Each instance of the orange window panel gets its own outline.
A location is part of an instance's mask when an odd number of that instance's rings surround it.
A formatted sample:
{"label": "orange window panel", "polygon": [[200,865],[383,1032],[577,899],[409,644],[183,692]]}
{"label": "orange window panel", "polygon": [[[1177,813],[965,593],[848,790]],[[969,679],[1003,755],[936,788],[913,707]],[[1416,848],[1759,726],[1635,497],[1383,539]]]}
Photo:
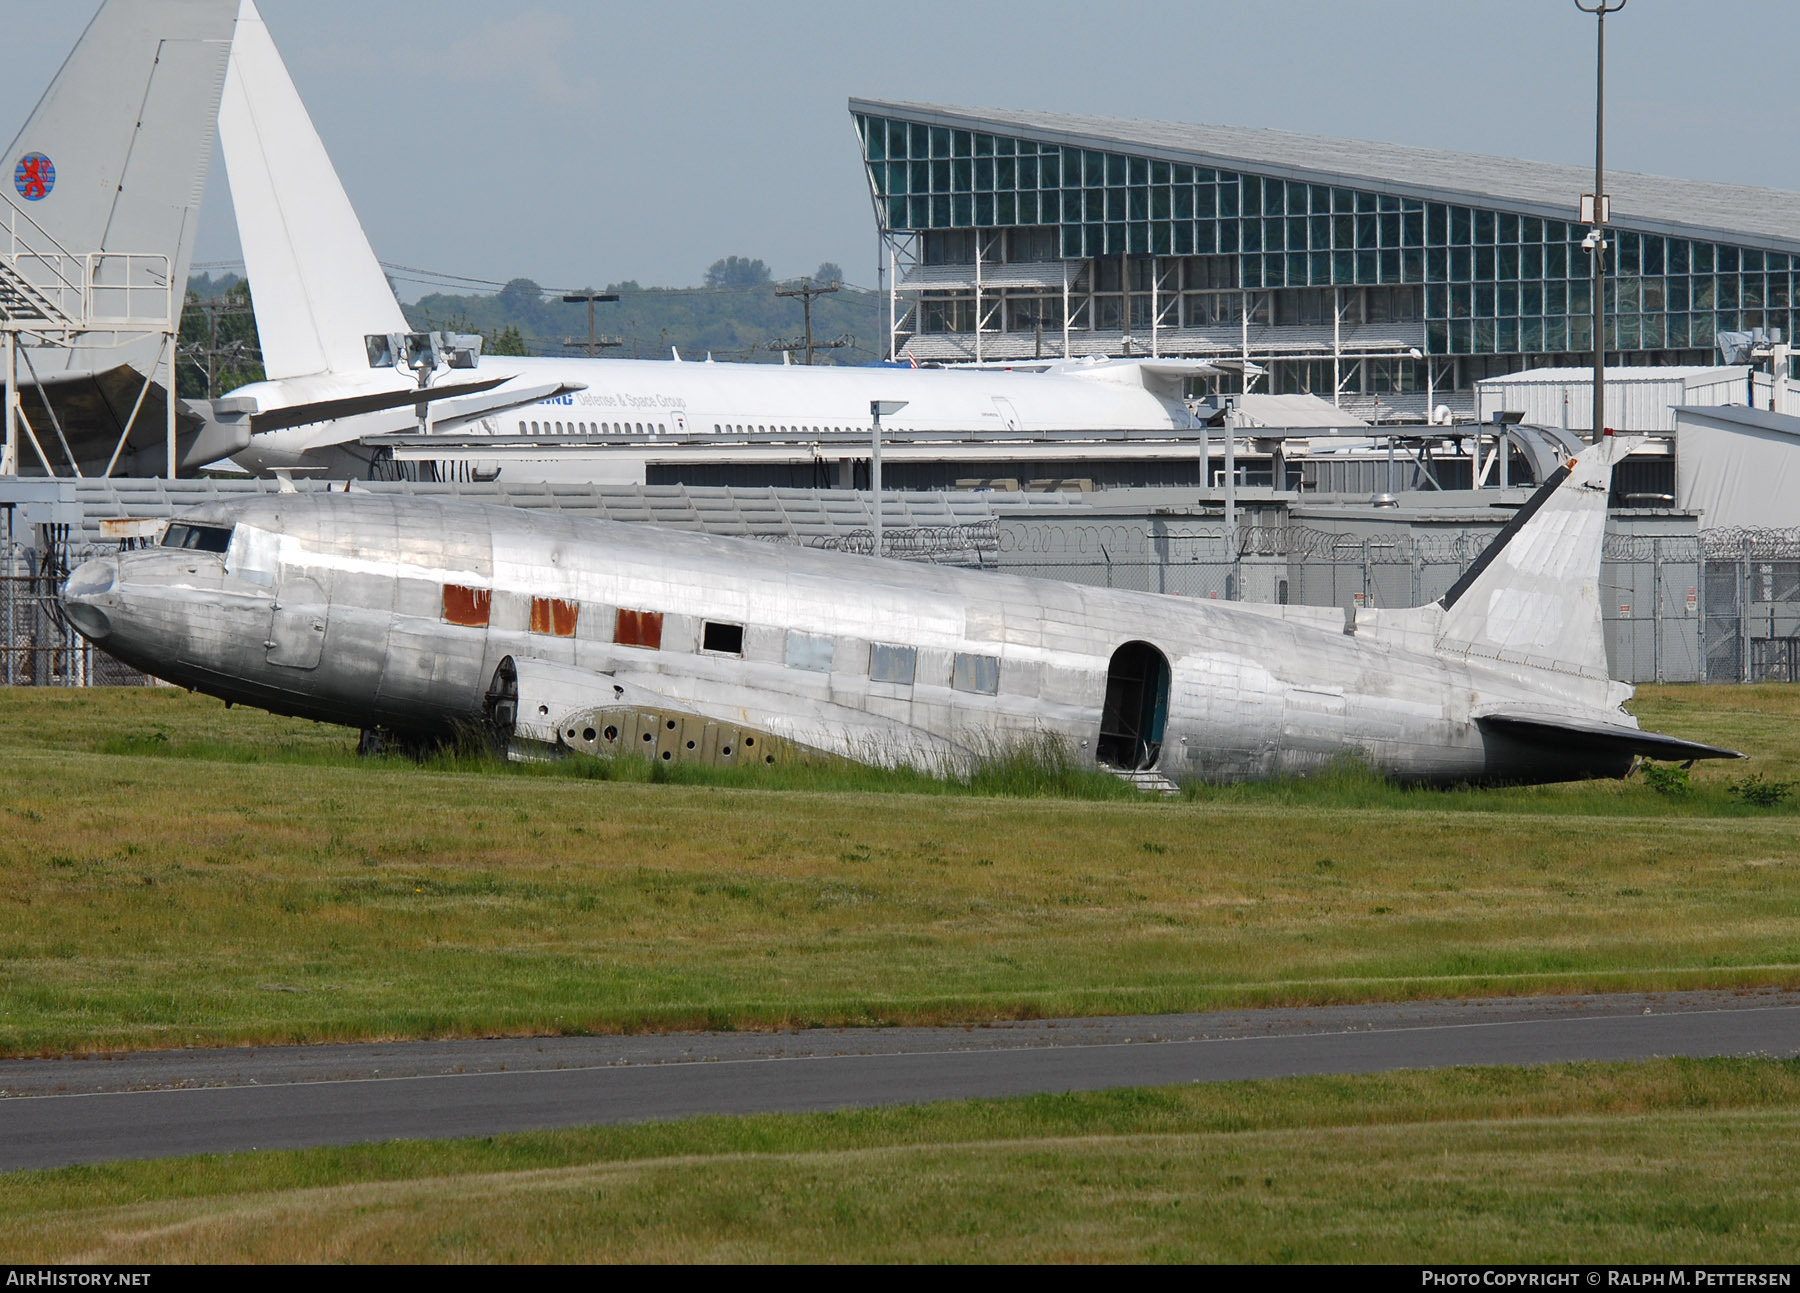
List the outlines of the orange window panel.
{"label": "orange window panel", "polygon": [[567,637],[575,636],[578,608],[576,602],[554,598],[532,598],[530,614],[530,630],[534,633]]}
{"label": "orange window panel", "polygon": [[463,626],[484,627],[490,622],[491,590],[448,584],[443,588],[443,615],[446,622]]}
{"label": "orange window panel", "polygon": [[659,612],[626,610],[621,608],[617,613],[614,640],[616,644],[659,649],[661,641],[663,614]]}

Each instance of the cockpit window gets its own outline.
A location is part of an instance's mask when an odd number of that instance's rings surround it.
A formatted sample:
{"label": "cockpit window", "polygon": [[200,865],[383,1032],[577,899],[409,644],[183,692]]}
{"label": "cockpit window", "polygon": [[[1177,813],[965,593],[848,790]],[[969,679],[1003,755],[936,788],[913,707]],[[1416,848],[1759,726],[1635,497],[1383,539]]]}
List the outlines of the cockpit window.
{"label": "cockpit window", "polygon": [[225,554],[229,546],[233,527],[226,527],[176,523],[170,525],[165,532],[162,542],[163,546]]}

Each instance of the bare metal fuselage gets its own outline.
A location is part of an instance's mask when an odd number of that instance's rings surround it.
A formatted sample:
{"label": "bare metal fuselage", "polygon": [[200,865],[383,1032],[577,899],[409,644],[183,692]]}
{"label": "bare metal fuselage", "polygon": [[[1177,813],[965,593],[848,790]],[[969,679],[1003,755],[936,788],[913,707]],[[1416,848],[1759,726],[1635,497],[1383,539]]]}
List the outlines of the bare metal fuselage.
{"label": "bare metal fuselage", "polygon": [[[1435,781],[1532,781],[1623,773],[1631,756],[1522,741],[1475,722],[1478,704],[1542,701],[1546,683],[1366,637],[1338,610],[1246,606],[1010,577],[439,500],[355,494],[293,494],[193,513],[188,521],[231,530],[226,553],[159,547],[88,564],[71,578],[64,600],[80,629],[117,657],[176,683],[236,702],[357,727],[432,732],[489,719],[496,670],[509,659],[562,706],[629,694],[773,734],[803,747],[870,761],[953,761],[1048,734],[1090,762],[1109,754],[1103,734],[1111,671],[1126,644],[1146,644],[1167,661],[1166,710],[1139,761],[1172,779],[1233,779],[1306,772],[1350,754],[1391,775]],[[656,645],[626,645],[620,612],[660,617]],[[899,650],[910,665],[910,681],[881,665]],[[723,651],[708,624],[741,629]],[[544,739],[558,740],[547,700]]]}

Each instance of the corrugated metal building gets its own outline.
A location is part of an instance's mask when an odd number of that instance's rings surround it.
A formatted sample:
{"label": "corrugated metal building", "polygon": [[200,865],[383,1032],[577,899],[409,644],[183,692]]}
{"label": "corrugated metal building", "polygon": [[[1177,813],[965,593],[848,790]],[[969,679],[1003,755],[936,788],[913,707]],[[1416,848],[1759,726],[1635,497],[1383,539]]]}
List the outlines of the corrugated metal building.
{"label": "corrugated metal building", "polygon": [[[1606,425],[1621,433],[1673,433],[1676,428],[1675,410],[1679,407],[1743,405],[1751,398],[1765,408],[1770,400],[1770,376],[1757,373],[1754,380],[1745,366],[1705,366],[1609,367],[1605,370]],[[1592,367],[1565,366],[1533,369],[1477,382],[1475,393],[1476,422],[1487,424],[1500,412],[1520,412],[1524,423],[1584,433],[1592,426]]]}

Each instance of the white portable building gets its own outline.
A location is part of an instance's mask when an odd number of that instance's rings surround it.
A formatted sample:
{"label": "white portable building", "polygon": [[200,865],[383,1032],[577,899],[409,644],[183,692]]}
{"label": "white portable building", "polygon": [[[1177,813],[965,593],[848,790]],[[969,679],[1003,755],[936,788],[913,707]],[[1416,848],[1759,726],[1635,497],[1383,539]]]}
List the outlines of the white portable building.
{"label": "white portable building", "polygon": [[[1610,367],[1605,370],[1606,425],[1620,433],[1674,432],[1676,408],[1746,404],[1753,398],[1757,407],[1768,409],[1771,397],[1769,375],[1758,373],[1753,379],[1747,366],[1718,366]],[[1476,421],[1489,424],[1497,412],[1520,413],[1525,424],[1585,432],[1592,426],[1592,366],[1537,368],[1484,380],[1476,384]]]}
{"label": "white portable building", "polygon": [[1702,530],[1733,527],[1782,528],[1800,527],[1800,418],[1741,406],[1683,407],[1675,410],[1677,507],[1700,512]]}

